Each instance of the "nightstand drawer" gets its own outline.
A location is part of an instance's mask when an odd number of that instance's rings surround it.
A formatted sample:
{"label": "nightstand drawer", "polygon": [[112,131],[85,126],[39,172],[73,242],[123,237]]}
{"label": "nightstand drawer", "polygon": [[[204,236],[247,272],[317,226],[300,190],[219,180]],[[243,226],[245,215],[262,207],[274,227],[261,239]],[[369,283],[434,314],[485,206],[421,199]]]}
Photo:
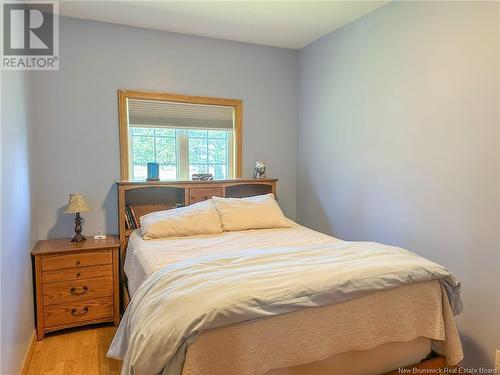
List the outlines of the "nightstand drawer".
{"label": "nightstand drawer", "polygon": [[112,276],[112,265],[103,265],[99,266],[94,266],[77,268],[61,269],[63,270],[46,271],[42,273],[42,279],[43,283],[47,283],[62,282],[66,281],[87,279],[108,276]]}
{"label": "nightstand drawer", "polygon": [[207,200],[215,196],[221,197],[222,195],[222,189],[220,188],[214,188],[210,187],[208,188],[194,188],[189,190],[189,203],[191,204],[202,201]]}
{"label": "nightstand drawer", "polygon": [[97,265],[112,264],[112,253],[109,251],[101,251],[99,252],[92,252],[78,253],[69,255],[45,256],[42,259],[42,270],[44,271],[55,270],[78,267],[92,266]]}
{"label": "nightstand drawer", "polygon": [[87,299],[93,299],[102,297],[113,296],[113,283],[112,278],[110,275],[109,277],[80,280],[47,284],[43,284],[43,305],[49,305],[79,301]]}
{"label": "nightstand drawer", "polygon": [[89,301],[83,301],[65,304],[46,306],[44,312],[45,327],[49,330],[53,327],[57,327],[87,322],[91,322],[102,319],[113,317],[113,300],[112,296],[107,298],[102,298]]}

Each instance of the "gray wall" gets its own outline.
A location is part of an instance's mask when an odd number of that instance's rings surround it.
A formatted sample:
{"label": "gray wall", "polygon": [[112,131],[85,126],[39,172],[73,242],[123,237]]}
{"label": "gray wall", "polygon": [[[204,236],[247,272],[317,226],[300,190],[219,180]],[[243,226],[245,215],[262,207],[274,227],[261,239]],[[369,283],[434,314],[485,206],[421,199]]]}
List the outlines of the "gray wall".
{"label": "gray wall", "polygon": [[36,238],[51,238],[72,235],[72,218],[61,213],[70,192],[82,192],[94,210],[85,214],[85,232],[90,234],[98,232],[117,233],[117,198],[113,182],[119,178],[119,149],[116,90],[120,88],[136,89],[243,99],[244,109],[243,134],[243,176],[251,176],[255,160],[267,161],[269,175],[279,177],[278,192],[282,206],[288,216],[295,217],[296,189],[296,140],[298,121],[298,51],[217,40],[62,17],[60,35],[60,70],[56,72],[35,72],[34,77],[33,137],[35,159],[33,166],[37,223]]}
{"label": "gray wall", "polygon": [[300,115],[299,128],[297,214],[299,222],[348,240],[372,240],[403,246],[449,267],[462,281],[465,308],[458,321],[465,349],[466,365],[493,365],[494,351],[500,348],[500,278],[499,118],[499,4],[475,2],[394,2],[306,47],[300,54]]}
{"label": "gray wall", "polygon": [[33,300],[30,249],[31,251],[31,218],[30,179],[29,136],[29,74],[20,72],[1,72],[1,186],[1,232],[0,313],[1,334],[0,349],[0,374],[15,375],[19,374],[24,358],[34,333]]}

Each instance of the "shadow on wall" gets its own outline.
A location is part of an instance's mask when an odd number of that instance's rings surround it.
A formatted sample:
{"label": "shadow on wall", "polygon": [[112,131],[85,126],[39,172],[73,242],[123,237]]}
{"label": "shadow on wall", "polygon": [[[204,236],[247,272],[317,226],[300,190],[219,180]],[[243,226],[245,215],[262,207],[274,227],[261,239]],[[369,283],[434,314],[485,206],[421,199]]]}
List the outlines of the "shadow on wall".
{"label": "shadow on wall", "polygon": [[[96,234],[100,231],[107,234],[114,234],[118,233],[117,202],[117,191],[116,184],[113,183],[107,193],[101,206],[93,206],[94,210],[88,213],[82,213],[82,218],[83,234],[87,236]],[[51,239],[56,238],[67,238],[73,236],[74,232],[74,214],[64,214],[67,205],[58,208],[56,215],[56,222],[48,232],[47,238]],[[96,202],[96,199],[89,199],[89,202]],[[86,222],[87,215],[90,219]]]}
{"label": "shadow on wall", "polygon": [[474,364],[485,364],[489,363],[490,359],[484,349],[471,337],[464,333],[459,330],[461,340],[464,353],[468,354],[463,358],[465,359],[461,362],[461,366],[468,367],[473,364],[468,364],[468,358],[474,358]]}
{"label": "shadow on wall", "polygon": [[[54,226],[50,229],[46,237],[50,239],[57,238],[66,238],[70,236],[74,233],[74,220],[75,214],[65,214],[64,212],[67,206],[65,205],[57,209],[56,220]],[[85,223],[85,217],[82,217],[82,227]]]}
{"label": "shadow on wall", "polygon": [[102,205],[102,209],[104,210],[105,214],[105,233],[110,234],[118,234],[118,206],[117,187],[115,183],[113,183],[110,188],[108,192]]}
{"label": "shadow on wall", "polygon": [[[304,183],[303,187],[307,194],[307,200],[304,202],[297,202],[297,222],[302,225],[323,233],[334,236],[334,226],[326,214],[324,208],[325,207],[320,201],[317,194],[309,183]],[[307,204],[307,208],[302,206]]]}

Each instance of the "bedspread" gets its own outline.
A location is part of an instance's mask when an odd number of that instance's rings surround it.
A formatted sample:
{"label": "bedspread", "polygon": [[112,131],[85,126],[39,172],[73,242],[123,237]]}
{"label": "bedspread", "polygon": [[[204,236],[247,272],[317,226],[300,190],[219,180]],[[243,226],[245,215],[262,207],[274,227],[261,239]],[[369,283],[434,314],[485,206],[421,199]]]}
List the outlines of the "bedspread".
{"label": "bedspread", "polygon": [[[446,293],[437,279],[378,292],[339,303],[304,309],[267,318],[202,331],[188,347],[181,375],[240,375],[327,374],[331,375],[360,374],[385,374],[397,368],[416,363],[425,358],[428,352],[423,353],[417,348],[402,355],[407,344],[421,340],[431,340],[430,347],[445,357],[449,363],[459,363],[463,358],[461,343]],[[373,360],[347,364],[345,360],[337,360],[341,358],[356,357],[359,351],[378,352]],[[386,351],[389,346],[394,350],[393,356]]]}
{"label": "bedspread", "polygon": [[415,254],[399,248],[370,242],[357,242],[334,241],[317,244],[256,249],[237,252],[228,251],[185,260],[170,264],[149,277],[137,291],[126,311],[108,353],[110,357],[123,359],[122,374],[149,375],[154,374],[181,375],[187,346],[200,331],[295,311],[308,307],[323,306],[365,296],[371,293],[425,281],[439,280],[445,290],[453,313],[459,313],[462,307],[459,290],[461,285],[447,269]]}

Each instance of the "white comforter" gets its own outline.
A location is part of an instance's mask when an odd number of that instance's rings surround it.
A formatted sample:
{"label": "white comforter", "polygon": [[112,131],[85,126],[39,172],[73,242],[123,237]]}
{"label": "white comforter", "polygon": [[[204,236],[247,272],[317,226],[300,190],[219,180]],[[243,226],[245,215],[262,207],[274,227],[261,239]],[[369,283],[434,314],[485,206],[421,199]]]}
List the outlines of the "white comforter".
{"label": "white comforter", "polygon": [[112,357],[124,360],[122,374],[155,374],[180,375],[186,349],[199,331],[241,322],[285,313],[305,308],[337,303],[378,291],[414,283],[438,279],[445,285],[454,314],[460,312],[459,282],[443,267],[405,250],[376,243],[327,240],[318,243],[296,246],[283,246],[233,251],[227,243],[222,251],[172,262],[149,277],[136,292],[122,320],[108,353]]}
{"label": "white comforter", "polygon": [[225,232],[215,235],[203,235],[184,237],[175,237],[152,240],[143,240],[138,229],[130,235],[124,267],[127,276],[129,293],[133,296],[142,283],[152,274],[168,265],[187,259],[200,257],[209,254],[221,253],[229,250],[234,252],[245,251],[251,249],[317,244],[341,240],[335,238],[307,228],[289,220],[291,228],[265,229]]}

